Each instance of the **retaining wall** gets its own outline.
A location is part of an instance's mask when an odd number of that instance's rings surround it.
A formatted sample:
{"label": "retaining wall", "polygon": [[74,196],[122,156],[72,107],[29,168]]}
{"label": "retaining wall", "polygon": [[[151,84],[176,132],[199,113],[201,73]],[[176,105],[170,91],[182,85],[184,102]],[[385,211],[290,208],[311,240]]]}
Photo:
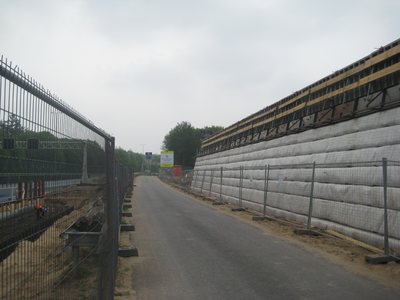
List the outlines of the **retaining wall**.
{"label": "retaining wall", "polygon": [[[387,198],[390,247],[400,251],[400,162],[400,108],[398,107],[331,125],[240,147],[196,158],[195,175],[192,182],[193,189],[219,198],[221,183],[220,169],[223,168],[222,177],[222,200],[239,204],[240,167],[244,167],[242,193],[242,205],[259,211],[263,211],[265,175],[264,165],[273,165],[269,175],[266,213],[303,223],[307,222],[312,176],[312,162],[316,163],[313,204],[312,225],[321,229],[330,229],[377,247],[383,246],[383,186],[382,158],[389,160]],[[283,176],[284,182],[277,180]]]}

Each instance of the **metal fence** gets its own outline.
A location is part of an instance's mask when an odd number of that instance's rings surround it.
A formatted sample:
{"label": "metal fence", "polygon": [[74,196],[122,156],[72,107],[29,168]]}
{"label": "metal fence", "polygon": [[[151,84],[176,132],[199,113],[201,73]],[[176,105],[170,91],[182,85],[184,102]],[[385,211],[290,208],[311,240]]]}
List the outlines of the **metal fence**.
{"label": "metal fence", "polygon": [[122,203],[127,190],[133,185],[133,172],[115,161],[114,148],[114,138],[88,120],[21,71],[2,58],[0,62],[0,246],[0,278],[2,299],[112,299],[114,293]]}
{"label": "metal fence", "polygon": [[211,198],[216,202],[230,202],[259,214],[261,219],[266,218],[290,222],[301,228],[309,230],[316,229],[345,235],[374,247],[379,247],[384,254],[393,253],[400,250],[400,203],[398,199],[400,192],[400,162],[383,160],[378,161],[350,163],[317,164],[315,163],[290,165],[241,166],[231,167],[221,166],[209,168],[195,168],[191,185],[191,190]]}
{"label": "metal fence", "polygon": [[161,180],[169,184],[171,184],[179,186],[186,189],[190,189],[194,172],[192,169],[188,169],[182,170],[180,176],[174,176],[174,175],[171,168],[161,168],[159,169],[159,173],[158,175]]}

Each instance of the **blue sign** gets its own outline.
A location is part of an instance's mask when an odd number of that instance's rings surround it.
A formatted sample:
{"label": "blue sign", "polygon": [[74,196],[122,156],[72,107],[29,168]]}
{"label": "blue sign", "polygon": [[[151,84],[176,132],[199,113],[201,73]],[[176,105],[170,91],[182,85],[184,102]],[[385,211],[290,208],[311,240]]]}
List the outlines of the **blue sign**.
{"label": "blue sign", "polygon": [[146,159],[147,161],[151,161],[152,159],[152,152],[146,152]]}

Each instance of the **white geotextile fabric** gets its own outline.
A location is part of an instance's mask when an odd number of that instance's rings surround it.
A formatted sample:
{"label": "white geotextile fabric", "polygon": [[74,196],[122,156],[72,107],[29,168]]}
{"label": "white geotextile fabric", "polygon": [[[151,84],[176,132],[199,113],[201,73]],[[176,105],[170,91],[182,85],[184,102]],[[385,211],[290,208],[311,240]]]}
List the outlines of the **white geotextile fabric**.
{"label": "white geotextile fabric", "polygon": [[[313,202],[313,208],[312,217],[329,220],[333,222],[353,227],[356,222],[358,224],[358,228],[363,230],[381,234],[384,234],[383,223],[383,208],[379,208],[351,203],[346,203],[326,200],[318,198],[314,195]],[[268,192],[266,201],[268,206],[293,213],[307,216],[309,211],[310,196],[306,197],[272,192]],[[388,214],[390,226],[389,236],[400,239],[400,211],[396,210],[388,209]],[[242,193],[242,200],[263,205],[264,200],[264,192],[256,190],[244,189]],[[222,193],[225,197],[229,197],[239,199],[237,189],[227,186],[223,186]],[[218,197],[219,192],[212,192],[212,195]]]}
{"label": "white geotextile fabric", "polygon": [[[376,247],[380,247],[384,244],[383,235],[375,232],[366,231],[359,228],[355,228],[328,220],[323,220],[314,216],[312,219],[312,226],[325,230],[329,229]],[[287,219],[304,224],[307,224],[307,215],[299,214],[270,206],[266,206],[266,214],[275,216],[275,217]],[[396,235],[396,232],[393,234],[391,229],[396,228],[394,224],[389,224],[389,244],[392,249],[400,249],[400,239],[391,237],[391,236]],[[252,210],[260,211],[264,210],[262,204],[260,204],[243,200],[242,205]],[[237,204],[238,204],[238,198],[223,195],[222,200]],[[211,194],[219,200],[219,193]]]}
{"label": "white geotextile fabric", "polygon": [[[383,157],[393,161],[400,161],[400,107],[329,126],[237,148],[197,158],[195,170],[198,174],[193,177],[192,188],[208,195],[211,186],[211,195],[219,198],[221,179],[220,167],[223,167],[222,180],[222,199],[238,204],[239,196],[240,176],[239,167],[244,167],[242,197],[242,202],[261,210],[264,199],[265,171],[263,167],[269,164],[273,166],[281,165],[282,169],[270,168],[268,185],[267,209],[291,219],[303,222],[307,219],[311,186],[312,173],[311,164],[316,161],[313,206],[313,223],[328,226],[326,229],[340,228],[340,232],[366,242],[372,239],[372,243],[382,245],[383,223],[383,191],[382,184],[383,176],[381,162]],[[388,166],[388,185],[387,194],[390,237],[394,240],[394,244],[400,245],[400,167]],[[377,161],[376,165],[365,165],[349,168],[345,165],[327,165],[332,164],[361,162],[362,161]],[[308,164],[296,169],[283,166],[290,164]],[[283,175],[284,181],[278,181]]]}
{"label": "white geotextile fabric", "polygon": [[[390,136],[397,140],[398,145],[400,133],[397,126],[400,125],[400,108],[395,108],[390,110],[339,123],[329,126],[282,137],[283,138],[274,139],[267,142],[262,142],[217,153],[197,158],[196,164],[202,165],[202,162],[206,162],[209,165],[215,165],[215,159],[221,159],[221,164],[229,163],[228,157],[250,153],[256,153],[257,151],[274,148],[281,148],[288,145],[294,145],[301,146],[306,143],[323,140],[326,142],[336,137],[344,138],[355,133],[363,135],[366,138],[360,142],[366,147],[372,142],[380,146],[382,142],[374,141],[367,135],[364,135],[367,132],[371,133],[383,130],[384,134],[376,135],[379,139],[386,139],[386,136]],[[311,153],[319,153],[311,149]],[[347,147],[342,144],[341,147]],[[281,157],[285,155],[279,154]],[[391,144],[390,139],[388,144]]]}
{"label": "white geotextile fabric", "polygon": [[[359,170],[348,169],[317,169],[316,171],[313,195],[314,197],[333,201],[351,203],[383,208],[383,188],[377,184],[382,183],[382,167],[372,167],[370,173],[363,169],[361,176]],[[278,193],[288,194],[288,195],[309,197],[311,190],[311,181],[312,177],[311,170],[304,170],[308,176],[303,176],[304,181],[300,181],[301,177],[297,173],[302,170],[276,170],[287,178],[283,183],[279,183],[278,176],[273,177],[270,172],[268,183],[268,191]],[[264,170],[260,176],[261,171],[257,170],[247,177],[245,173],[242,188],[246,194],[246,189],[253,190],[264,191],[265,180],[259,178],[265,176]],[[211,174],[204,177],[204,182],[202,176],[193,179],[193,183],[196,187],[203,188],[203,190],[210,191],[210,185],[213,192],[219,192],[220,180],[220,175],[211,178]],[[239,187],[240,185],[239,172],[235,170],[237,177],[228,177],[226,173],[236,174],[232,171],[228,172],[223,172],[223,186],[229,187],[233,187],[232,192],[226,195],[239,197]],[[397,198],[399,194],[399,189],[388,184],[387,193],[387,205],[389,209],[395,209],[400,210],[400,202]],[[366,175],[370,176],[370,180],[357,180]],[[257,203],[258,199],[246,198]],[[400,183],[397,177],[396,186]],[[318,176],[321,172],[323,176]],[[248,179],[253,176],[253,180]],[[288,171],[296,171],[292,173]],[[376,181],[375,174],[378,179]]]}

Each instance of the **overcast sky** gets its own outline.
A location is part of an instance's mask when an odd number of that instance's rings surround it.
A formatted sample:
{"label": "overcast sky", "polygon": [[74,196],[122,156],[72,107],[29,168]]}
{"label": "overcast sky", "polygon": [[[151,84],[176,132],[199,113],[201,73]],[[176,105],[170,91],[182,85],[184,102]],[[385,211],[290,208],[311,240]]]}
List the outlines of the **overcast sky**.
{"label": "overcast sky", "polygon": [[380,47],[400,38],[400,0],[337,0],[333,1],[323,0],[145,0],[0,0],[0,54],[86,117],[96,125],[115,137],[117,146],[140,153],[147,152],[159,153],[165,135],[179,123],[187,120],[196,128],[215,125],[227,127],[322,78],[368,55]]}

